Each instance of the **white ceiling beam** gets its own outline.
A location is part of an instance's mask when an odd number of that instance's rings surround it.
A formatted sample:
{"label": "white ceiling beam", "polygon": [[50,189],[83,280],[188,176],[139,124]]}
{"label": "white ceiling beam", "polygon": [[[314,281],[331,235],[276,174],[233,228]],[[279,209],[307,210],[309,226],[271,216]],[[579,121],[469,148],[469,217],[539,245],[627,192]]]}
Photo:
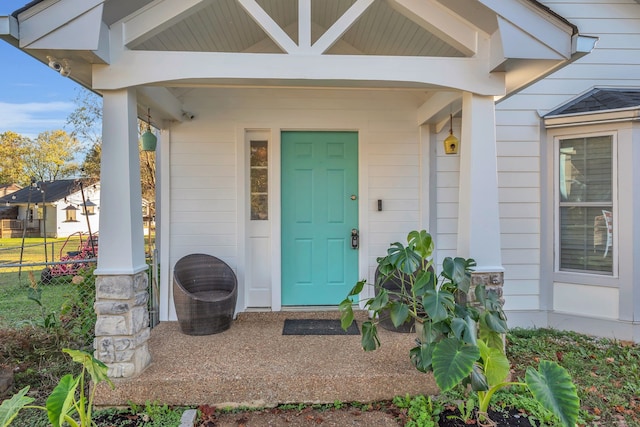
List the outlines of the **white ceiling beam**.
{"label": "white ceiling beam", "polygon": [[[46,7],[38,10],[33,15],[19,16],[20,40],[20,48],[28,48],[33,43],[64,26],[73,22],[73,20],[85,14],[100,5],[101,12],[104,0],[66,0],[52,3]],[[97,22],[95,31],[99,31],[99,22]],[[89,26],[85,29],[91,32],[92,28]],[[84,34],[76,37],[85,37]]]}
{"label": "white ceiling beam", "polygon": [[158,34],[188,16],[196,12],[210,4],[210,0],[182,0],[178,1],[164,0],[156,0],[136,13],[129,16],[123,21],[124,44],[129,47],[133,47],[141,43]]}
{"label": "white ceiling beam", "polygon": [[461,52],[467,56],[472,56],[477,52],[478,36],[478,31],[468,22],[442,4],[434,0],[391,0],[390,3],[393,8],[411,20]]}
{"label": "white ceiling beam", "polygon": [[372,4],[374,0],[357,0],[314,44],[312,49],[312,53],[320,55],[330,49],[342,36]]}
{"label": "white ceiling beam", "polygon": [[538,7],[529,1],[479,0],[479,2],[492,10],[500,16],[512,24],[550,48],[566,59],[570,58],[572,53],[571,39],[573,32],[573,27],[567,23]]}
{"label": "white ceiling beam", "polygon": [[452,114],[456,112],[451,106],[456,102],[460,105],[456,107],[456,111],[461,106],[462,92],[450,91],[438,91],[431,96],[418,108],[416,116],[418,126],[425,124],[428,122],[434,122],[438,123],[449,116],[450,112]]}
{"label": "white ceiling beam", "polygon": [[[64,25],[23,47],[29,49],[76,50],[97,51],[106,39],[108,42],[108,33],[103,30],[107,26],[102,22],[103,5],[99,5],[70,21]],[[22,23],[20,27],[22,30]]]}
{"label": "white ceiling beam", "polygon": [[183,121],[183,106],[180,100],[173,95],[167,88],[150,86],[137,87],[138,103],[145,108],[145,114],[147,107],[151,109],[152,115],[156,120],[161,119],[172,121]]}
{"label": "white ceiling beam", "polygon": [[264,10],[255,0],[238,0],[238,2],[253,19],[265,32],[284,52],[291,53],[295,53],[298,51],[298,47],[295,43],[284,31]]}
{"label": "white ceiling beam", "polygon": [[388,85],[416,87],[423,86],[449,88],[485,95],[504,95],[504,73],[488,73],[488,59],[472,58],[402,57],[348,55],[297,55],[275,54],[248,54],[209,52],[183,52],[125,51],[109,66],[93,65],[93,84],[96,89],[115,89],[150,84],[177,82],[182,84],[214,82],[218,84],[230,79],[239,80],[289,81],[314,82],[321,81],[328,85],[334,82],[369,82],[372,87]]}

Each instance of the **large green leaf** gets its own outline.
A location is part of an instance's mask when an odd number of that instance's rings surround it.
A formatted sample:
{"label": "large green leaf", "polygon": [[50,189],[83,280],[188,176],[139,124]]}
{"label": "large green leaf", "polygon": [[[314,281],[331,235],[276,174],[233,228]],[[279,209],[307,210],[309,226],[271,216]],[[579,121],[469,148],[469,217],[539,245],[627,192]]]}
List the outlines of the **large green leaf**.
{"label": "large green leaf", "polygon": [[405,246],[398,242],[395,242],[388,250],[388,260],[396,269],[406,274],[412,274],[421,267],[422,261],[421,256],[409,246]]}
{"label": "large green leaf", "polygon": [[471,270],[476,264],[475,260],[471,259],[466,259],[458,257],[452,259],[451,257],[447,257],[443,260],[442,271],[442,275],[454,283],[459,290],[465,293],[469,292],[471,281]]}
{"label": "large green leaf", "polygon": [[504,352],[504,340],[503,335],[496,332],[492,331],[485,327],[482,327],[482,322],[479,331],[479,338],[483,340],[490,348],[494,348]]}
{"label": "large green leaf", "polygon": [[460,317],[456,317],[452,319],[451,324],[451,328],[456,338],[469,344],[476,345],[477,337],[477,325],[475,321],[467,314],[464,318]]}
{"label": "large green leaf", "polygon": [[458,384],[471,373],[475,362],[479,359],[480,353],[477,346],[464,343],[454,338],[448,338],[439,342],[434,349],[432,360],[434,377],[438,386],[443,392],[451,389]]}
{"label": "large green leaf", "polygon": [[540,362],[538,371],[530,367],[526,370],[525,379],[526,383],[534,396],[543,406],[558,416],[565,427],[574,427],[577,421],[580,406],[580,402],[576,389],[567,370],[554,362],[544,360]]}
{"label": "large green leaf", "polygon": [[103,362],[95,358],[92,354],[80,350],[66,349],[61,350],[70,355],[75,362],[81,363],[89,374],[94,384],[96,384],[105,381],[113,387],[111,380],[107,377],[108,367]]}
{"label": "large green leaf", "polygon": [[339,304],[339,310],[341,314],[341,327],[346,331],[350,327],[354,320],[353,305],[352,301],[348,297]]}
{"label": "large green leaf", "polygon": [[369,321],[365,321],[362,325],[362,335],[361,342],[362,346],[365,351],[372,351],[380,346],[380,342],[377,335],[377,330],[376,325]]}
{"label": "large green leaf", "polygon": [[435,345],[427,342],[423,342],[410,350],[410,359],[412,363],[418,371],[423,372],[428,372],[432,370],[432,356]]}
{"label": "large green leaf", "polygon": [[397,327],[403,324],[408,320],[409,316],[409,308],[406,304],[399,301],[392,301],[389,306],[389,311],[391,320],[394,326]]}
{"label": "large green leaf", "polygon": [[470,376],[471,381],[471,386],[473,391],[489,391],[489,386],[488,382],[481,365],[475,362]]}
{"label": "large green leaf", "polygon": [[53,427],[60,427],[64,420],[64,415],[70,414],[73,409],[73,404],[75,397],[75,393],[78,386],[80,377],[74,378],[70,373],[61,378],[58,384],[51,393],[46,402],[48,417]]}
{"label": "large green leaf", "polygon": [[505,320],[501,318],[499,313],[488,311],[482,313],[482,317],[483,327],[485,324],[487,328],[495,332],[503,334],[508,332],[508,328],[507,324]]}
{"label": "large green leaf", "polygon": [[432,271],[426,270],[421,270],[416,273],[414,282],[413,286],[413,290],[417,298],[424,295],[428,290],[434,290],[436,287],[436,283],[435,276]]}
{"label": "large green leaf", "polygon": [[21,409],[33,402],[34,399],[26,395],[30,386],[26,386],[9,399],[3,401],[0,405],[0,427],[8,427],[16,417]]}
{"label": "large green leaf", "polygon": [[409,233],[407,239],[409,245],[414,247],[416,251],[420,254],[423,259],[429,258],[432,254],[434,248],[434,244],[431,235],[425,230],[418,231],[414,230]]}
{"label": "large green leaf", "polygon": [[378,311],[388,306],[389,302],[389,294],[387,290],[383,288],[380,288],[379,293],[372,299],[368,303],[369,309],[374,311]]}
{"label": "large green leaf", "polygon": [[451,293],[434,289],[426,292],[423,298],[423,307],[428,315],[434,323],[441,322],[449,317],[449,311],[455,307],[455,298]]}
{"label": "large green leaf", "polygon": [[484,374],[490,387],[497,385],[505,381],[509,375],[510,367],[509,361],[505,354],[499,349],[489,347],[483,340],[478,340],[478,346],[480,350],[480,356],[483,362],[483,368]]}

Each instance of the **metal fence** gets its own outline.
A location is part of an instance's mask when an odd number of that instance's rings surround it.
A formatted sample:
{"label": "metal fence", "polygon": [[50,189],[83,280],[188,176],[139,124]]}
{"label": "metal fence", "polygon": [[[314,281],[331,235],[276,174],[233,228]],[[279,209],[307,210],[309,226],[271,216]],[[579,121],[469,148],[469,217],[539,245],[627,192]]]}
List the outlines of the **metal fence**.
{"label": "metal fence", "polygon": [[[97,263],[97,246],[94,247],[85,240],[77,244],[69,245],[68,241],[56,241],[44,243],[20,244],[22,239],[15,239],[17,244],[0,247],[0,286],[7,292],[24,294],[25,300],[34,298],[34,291],[49,286],[65,286],[69,288],[69,298],[74,299],[73,304],[85,304],[81,311],[93,313],[93,305],[95,293],[95,277],[93,273]],[[157,253],[155,248],[147,260],[149,264],[149,322],[152,328],[158,324],[158,274]],[[84,296],[78,300],[78,294]]]}

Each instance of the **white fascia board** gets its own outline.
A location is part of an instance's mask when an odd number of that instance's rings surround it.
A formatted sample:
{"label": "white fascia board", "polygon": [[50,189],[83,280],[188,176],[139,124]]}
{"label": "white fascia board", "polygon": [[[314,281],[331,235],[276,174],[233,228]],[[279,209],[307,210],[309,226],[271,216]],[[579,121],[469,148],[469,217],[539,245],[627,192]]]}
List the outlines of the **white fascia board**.
{"label": "white fascia board", "polygon": [[237,0],[238,2],[252,18],[273,41],[284,51],[288,53],[296,53],[300,48],[295,43],[284,31],[255,0]]}
{"label": "white fascia board", "polygon": [[[103,4],[102,4],[86,12],[29,44],[23,44],[25,41],[21,39],[21,45],[25,48],[31,49],[52,50],[84,50],[91,51],[98,50],[101,43],[101,37],[109,37],[102,29],[106,26],[102,21]],[[21,32],[24,25],[25,24],[21,24]]]}
{"label": "white fascia board", "polygon": [[455,48],[467,56],[474,56],[478,49],[478,30],[467,21],[452,12],[442,4],[434,0],[391,0],[390,5],[400,13],[420,26]]}
{"label": "white fascia board", "polygon": [[[99,6],[101,12],[104,0],[68,0],[52,3],[47,7],[27,16],[20,15],[20,48],[30,48],[33,43],[38,40],[66,25],[75,19],[84,15],[93,9]],[[94,31],[99,31],[99,22],[94,22]],[[87,21],[85,29],[92,32],[92,28]],[[85,38],[86,34],[80,34],[75,38]],[[102,16],[100,13],[100,20]]]}
{"label": "white fascia board", "polygon": [[357,21],[373,2],[373,0],[358,0],[315,42],[311,53],[322,54],[332,47],[345,32]]}
{"label": "white fascia board", "polygon": [[502,52],[505,58],[532,59],[549,59],[558,60],[567,59],[556,51],[550,48],[528,33],[524,31],[510,22],[498,16],[499,35]]}
{"label": "white fascia board", "polygon": [[530,35],[553,50],[566,59],[570,58],[572,53],[571,38],[573,34],[573,28],[565,22],[535,6],[528,1],[520,0],[509,1],[501,0],[477,0],[482,4],[492,10],[498,15]]}
{"label": "white fascia board", "polygon": [[505,93],[505,73],[488,73],[488,59],[472,58],[404,57],[354,55],[307,55],[194,52],[125,51],[109,67],[98,65],[93,66],[93,86],[99,90],[118,89],[149,84],[161,84],[169,82],[210,81],[218,84],[229,79],[249,79],[286,81],[290,80],[371,82],[373,87],[378,82],[406,83],[412,85],[418,84],[433,87],[450,88],[485,95],[499,96]]}
{"label": "white fascia board", "polygon": [[640,108],[636,107],[613,109],[612,110],[578,113],[562,115],[548,116],[544,118],[544,123],[546,128],[577,126],[588,124],[607,123],[635,121],[640,120]]}
{"label": "white fascia board", "polygon": [[128,47],[134,47],[163,31],[177,22],[207,6],[211,2],[208,0],[182,0],[178,1],[166,0],[156,0],[123,20],[124,44]]}
{"label": "white fascia board", "polygon": [[12,16],[0,16],[0,37],[6,40],[12,39],[16,41],[19,39],[19,32],[18,21]]}

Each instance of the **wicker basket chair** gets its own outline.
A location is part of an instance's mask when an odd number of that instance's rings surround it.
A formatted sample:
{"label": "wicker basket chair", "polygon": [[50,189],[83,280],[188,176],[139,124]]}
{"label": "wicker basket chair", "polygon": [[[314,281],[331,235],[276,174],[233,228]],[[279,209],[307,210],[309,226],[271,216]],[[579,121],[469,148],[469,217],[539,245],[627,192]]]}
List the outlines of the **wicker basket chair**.
{"label": "wicker basket chair", "polygon": [[217,333],[227,330],[231,325],[233,319],[237,297],[237,278],[232,269],[223,261],[213,256],[204,254],[190,254],[180,259],[174,267],[173,284],[173,297],[179,324],[183,333],[190,335],[208,335]]}

